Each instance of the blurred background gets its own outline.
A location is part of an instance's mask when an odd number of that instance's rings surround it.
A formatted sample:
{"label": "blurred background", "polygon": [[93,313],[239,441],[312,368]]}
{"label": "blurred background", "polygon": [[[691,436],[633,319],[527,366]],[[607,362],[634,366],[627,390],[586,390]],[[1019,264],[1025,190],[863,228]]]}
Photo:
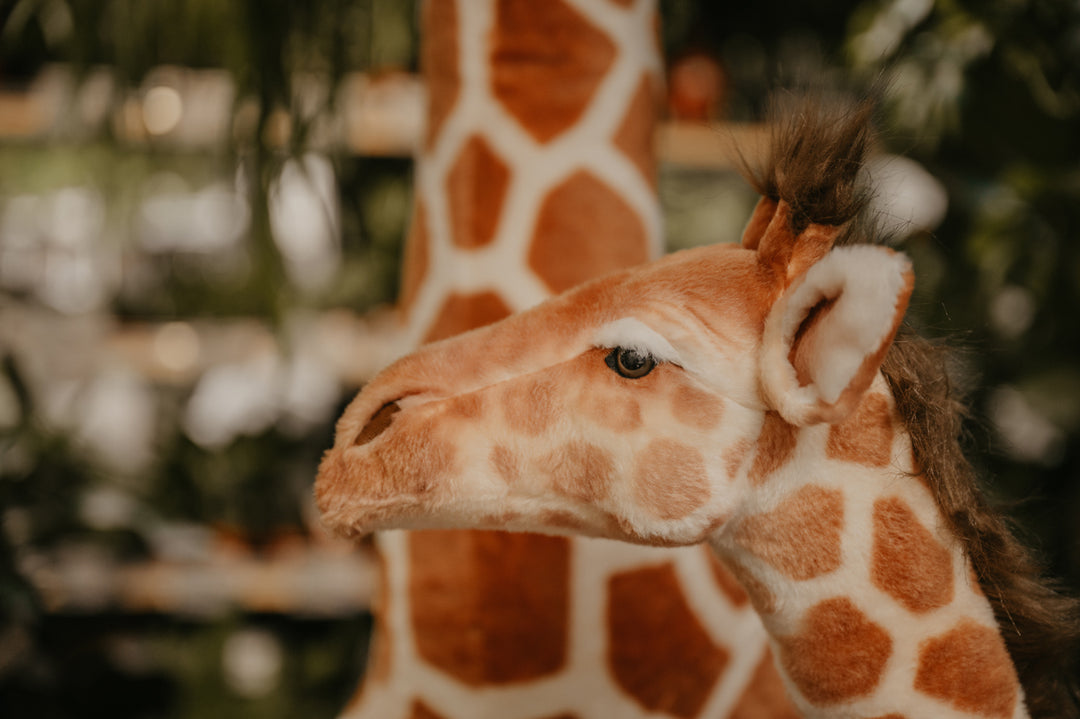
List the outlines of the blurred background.
{"label": "blurred background", "polygon": [[[345,703],[363,670],[374,571],[368,556],[324,538],[310,506],[310,484],[343,404],[381,361],[410,202],[411,159],[426,99],[417,75],[416,7],[400,0],[0,0],[0,714],[13,717],[330,717]],[[755,197],[729,165],[711,157],[713,134],[692,132],[699,125],[756,122],[769,90],[807,76],[845,87],[890,72],[881,149],[893,154],[875,171],[883,194],[877,209],[896,224],[919,277],[909,318],[924,334],[950,338],[971,391],[970,449],[993,498],[1008,505],[1024,534],[1074,593],[1080,585],[1080,6],[1072,0],[765,0],[753,3],[663,0],[663,40],[669,78],[660,185],[670,248],[736,239]]]}

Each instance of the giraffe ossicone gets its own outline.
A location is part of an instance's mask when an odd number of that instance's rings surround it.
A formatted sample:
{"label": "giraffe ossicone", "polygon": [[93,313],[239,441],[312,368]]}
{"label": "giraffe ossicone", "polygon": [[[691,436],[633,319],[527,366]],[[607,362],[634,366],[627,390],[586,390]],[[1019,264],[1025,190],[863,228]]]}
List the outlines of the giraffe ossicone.
{"label": "giraffe ossicone", "polygon": [[[816,143],[832,170],[792,186],[770,180],[740,243],[692,249],[585,283],[520,314],[420,349],[385,369],[358,395],[339,421],[335,443],[323,460],[314,490],[326,524],[347,536],[388,528],[486,528],[594,536],[665,547],[708,542],[744,587],[767,630],[786,688],[800,711],[818,717],[1027,717],[1024,693],[990,603],[928,480],[882,365],[890,353],[913,287],[912,267],[903,255],[869,242],[849,244],[857,203],[848,196],[822,209],[812,202],[837,186],[850,195],[864,144]],[[862,114],[844,113],[839,127],[796,127],[803,136],[783,141],[801,163],[807,137],[846,138]]]}

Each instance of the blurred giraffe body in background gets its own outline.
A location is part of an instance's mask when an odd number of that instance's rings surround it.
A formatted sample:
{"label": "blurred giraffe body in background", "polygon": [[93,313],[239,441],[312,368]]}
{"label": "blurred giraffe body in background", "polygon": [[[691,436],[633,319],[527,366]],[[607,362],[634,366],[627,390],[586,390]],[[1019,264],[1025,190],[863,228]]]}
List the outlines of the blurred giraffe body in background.
{"label": "blurred giraffe body in background", "polygon": [[[409,346],[439,339],[500,319],[593,277],[659,256],[663,247],[652,142],[662,81],[655,1],[581,0],[432,0],[422,10],[422,64],[429,91],[428,126],[417,161],[413,223],[406,250],[400,306]],[[425,531],[376,534],[383,580],[367,677],[343,715],[351,719],[606,719],[610,717],[796,717],[785,696],[762,627],[744,591],[704,548],[660,549],[578,538],[472,531]]]}

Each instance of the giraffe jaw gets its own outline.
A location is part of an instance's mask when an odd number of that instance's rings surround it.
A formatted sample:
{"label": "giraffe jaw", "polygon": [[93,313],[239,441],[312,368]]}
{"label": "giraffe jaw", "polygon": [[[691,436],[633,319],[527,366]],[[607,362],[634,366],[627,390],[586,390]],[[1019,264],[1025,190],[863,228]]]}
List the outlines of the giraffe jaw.
{"label": "giraffe jaw", "polygon": [[[368,420],[364,432],[375,436],[329,450],[321,463],[315,486],[315,498],[325,526],[335,533],[352,540],[378,530],[483,529],[597,537],[651,546],[682,546],[703,541],[716,527],[715,521],[707,526],[655,526],[615,507],[606,508],[569,499],[540,496],[524,487],[522,493],[508,489],[504,479],[486,475],[482,468],[467,465],[463,468],[460,458],[436,454],[417,459],[417,446],[424,452],[438,447],[439,437],[416,431],[418,427],[438,428],[427,414],[438,415],[438,402],[414,404],[408,402],[399,410],[386,409],[390,420]],[[400,453],[401,437],[409,435],[420,436],[412,452]],[[367,425],[386,424],[377,434],[366,429]],[[474,491],[462,492],[461,481],[470,483]],[[417,465],[427,465],[429,472],[412,472]]]}

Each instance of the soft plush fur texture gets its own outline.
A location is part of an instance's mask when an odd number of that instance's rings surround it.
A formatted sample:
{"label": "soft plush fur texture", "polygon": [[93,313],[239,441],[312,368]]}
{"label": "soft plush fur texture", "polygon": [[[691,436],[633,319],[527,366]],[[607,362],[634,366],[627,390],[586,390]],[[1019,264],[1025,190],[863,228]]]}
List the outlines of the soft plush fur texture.
{"label": "soft plush fur texture", "polygon": [[908,259],[886,249],[868,246],[838,247],[812,266],[775,305],[767,320],[763,340],[762,379],[765,392],[782,416],[790,423],[799,426],[819,421],[837,421],[853,409],[853,401],[844,406],[843,398],[860,398],[876,374],[877,362],[866,372],[867,360],[887,347],[907,305],[914,280]]}
{"label": "soft plush fur texture", "polygon": [[[741,579],[766,625],[801,708],[818,716],[888,714],[1025,717],[1014,662],[1036,717],[1076,713],[1066,661],[1076,641],[1075,606],[1040,583],[1032,561],[983,499],[958,444],[958,406],[942,383],[945,368],[916,340],[893,342],[912,283],[906,263],[879,246],[831,248],[839,234],[872,246],[877,235],[851,236],[864,202],[856,179],[867,141],[867,110],[838,112],[810,103],[788,111],[797,118],[759,182],[766,192],[739,247],[698,248],[600,279],[485,329],[427,347],[383,371],[346,411],[315,488],[324,517],[345,531],[391,526],[477,526],[585,533],[656,545],[694,543],[706,538]],[[598,332],[607,344],[626,341],[661,355],[668,344],[679,358],[635,378],[604,365],[609,348],[595,346]],[[390,402],[403,407],[380,432],[365,430]],[[784,402],[809,387],[813,412],[789,411]],[[763,393],[761,357],[784,376]],[[882,286],[861,282],[860,271],[873,272]]]}
{"label": "soft plush fur texture", "polygon": [[989,505],[959,442],[966,410],[951,379],[946,349],[919,336],[905,329],[894,342],[881,367],[912,440],[915,456],[951,530],[962,541],[983,590],[990,601],[1025,690],[1027,702],[1033,717],[1080,717],[1080,687],[1077,682],[1076,658],[1080,652],[1080,603],[1058,592],[1054,583],[1041,577],[1041,568],[1031,552],[1014,536],[1005,517]]}
{"label": "soft plush fur texture", "polygon": [[[1080,717],[1080,695],[1075,666],[1080,649],[1080,603],[1059,593],[1053,583],[1041,578],[1039,563],[1013,534],[1005,517],[990,506],[959,443],[966,409],[951,380],[946,350],[904,329],[885,355],[882,370],[911,439],[917,460],[943,514],[971,560],[983,591],[990,601],[1025,690],[1027,704],[1033,717]],[[854,105],[788,96],[773,106],[774,152],[763,168],[748,170],[748,178],[767,198],[787,200],[794,207],[793,228],[811,222],[848,226],[836,244],[878,243],[883,240],[873,229],[872,218],[863,217],[868,197],[858,175],[872,138],[869,120],[874,111],[871,101]]]}
{"label": "soft plush fur texture", "polygon": [[634,318],[624,318],[603,326],[598,331],[593,341],[597,347],[606,348],[620,347],[624,349],[633,349],[645,355],[650,355],[658,361],[682,364],[679,355],[669,342],[646,325]]}

